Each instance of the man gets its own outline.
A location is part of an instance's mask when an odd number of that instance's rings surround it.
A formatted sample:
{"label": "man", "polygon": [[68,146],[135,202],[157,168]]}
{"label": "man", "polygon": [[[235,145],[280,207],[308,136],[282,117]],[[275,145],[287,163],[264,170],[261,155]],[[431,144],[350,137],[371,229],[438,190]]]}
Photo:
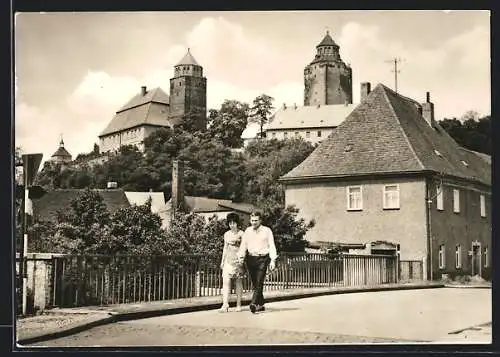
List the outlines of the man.
{"label": "man", "polygon": [[246,255],[247,268],[252,282],[253,290],[253,295],[249,310],[253,313],[260,312],[265,310],[263,292],[263,286],[268,266],[270,270],[274,270],[277,257],[276,249],[273,234],[269,227],[262,225],[262,214],[259,212],[253,212],[250,216],[250,222],[251,226],[246,229],[243,235],[238,254],[239,258],[244,259]]}

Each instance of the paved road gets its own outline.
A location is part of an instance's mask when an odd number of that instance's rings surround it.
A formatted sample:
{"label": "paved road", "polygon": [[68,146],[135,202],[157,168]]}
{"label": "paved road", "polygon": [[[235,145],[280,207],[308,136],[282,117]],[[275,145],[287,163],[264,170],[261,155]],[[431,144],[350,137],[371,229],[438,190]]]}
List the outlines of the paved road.
{"label": "paved road", "polygon": [[443,288],[436,289],[411,290],[342,294],[271,303],[267,304],[266,312],[254,315],[246,310],[239,312],[219,313],[214,310],[173,315],[102,326],[76,335],[36,344],[46,346],[147,346],[226,344],[332,343],[422,342],[427,341],[450,343],[466,342],[491,343],[491,328],[474,329],[458,334],[448,333],[491,322],[491,289],[471,289]]}

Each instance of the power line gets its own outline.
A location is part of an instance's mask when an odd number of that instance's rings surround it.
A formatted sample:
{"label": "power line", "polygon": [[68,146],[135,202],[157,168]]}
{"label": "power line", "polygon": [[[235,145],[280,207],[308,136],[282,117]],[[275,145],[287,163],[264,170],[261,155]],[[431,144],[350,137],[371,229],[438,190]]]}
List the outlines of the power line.
{"label": "power line", "polygon": [[400,71],[398,68],[398,63],[400,63],[405,60],[403,60],[400,58],[394,58],[392,59],[384,62],[388,63],[392,63],[394,65],[394,69],[390,72],[394,72],[395,89],[396,94],[398,91],[398,73],[400,73]]}

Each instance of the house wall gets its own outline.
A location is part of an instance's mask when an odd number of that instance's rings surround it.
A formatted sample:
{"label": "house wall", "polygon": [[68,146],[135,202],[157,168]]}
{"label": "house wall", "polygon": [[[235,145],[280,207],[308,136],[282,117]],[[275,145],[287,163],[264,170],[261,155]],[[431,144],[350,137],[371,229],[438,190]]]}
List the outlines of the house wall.
{"label": "house wall", "polygon": [[[437,210],[436,190],[437,182],[429,184],[432,201],[430,208],[432,243],[432,265],[434,278],[441,278],[441,274],[447,274],[452,278],[457,275],[472,275],[472,256],[468,254],[472,249],[473,242],[479,243],[479,263],[482,271],[473,272],[487,279],[491,278],[492,229],[491,222],[491,191],[486,187],[482,187],[470,184],[466,185],[455,181],[444,181],[442,185],[443,189],[443,210]],[[460,193],[460,212],[455,213],[453,207],[453,189],[458,189]],[[457,244],[461,246],[461,267],[457,268],[455,253]],[[480,206],[480,197],[482,193],[485,198],[486,217],[481,217]],[[439,267],[439,245],[444,245],[444,267]],[[488,264],[485,268],[485,250],[486,246],[488,251]]]}
{"label": "house wall", "polygon": [[99,148],[101,153],[106,152],[111,152],[116,151],[122,146],[129,145],[133,145],[137,146],[140,151],[144,151],[144,139],[159,128],[151,126],[140,126],[142,127],[137,127],[117,133],[115,133],[105,136],[99,138]]}
{"label": "house wall", "polygon": [[[425,190],[425,179],[406,179],[385,179],[353,181],[348,183],[344,182],[337,182],[306,184],[286,184],[285,199],[287,205],[291,204],[300,209],[299,216],[307,220],[315,219],[316,226],[306,233],[306,238],[310,241],[327,241],[347,243],[366,243],[378,240],[382,240],[400,244],[401,254],[401,260],[420,260],[426,257],[427,250]],[[400,200],[400,210],[383,210],[383,185],[394,183],[399,184]],[[347,186],[362,185],[363,209],[359,211],[347,211]]]}
{"label": "house wall", "polygon": [[[323,128],[309,128],[305,129],[299,128],[281,129],[269,130],[266,131],[266,139],[274,139],[283,140],[286,138],[302,137],[304,140],[309,142],[313,144],[317,144],[329,136],[332,132],[334,128],[332,127],[327,127]],[[318,136],[318,132],[321,132],[320,136]],[[284,136],[286,132],[286,137]]]}

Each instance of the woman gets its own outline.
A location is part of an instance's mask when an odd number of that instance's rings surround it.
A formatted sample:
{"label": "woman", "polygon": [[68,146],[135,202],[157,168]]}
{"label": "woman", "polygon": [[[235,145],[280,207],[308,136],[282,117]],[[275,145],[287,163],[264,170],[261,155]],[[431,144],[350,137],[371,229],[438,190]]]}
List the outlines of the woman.
{"label": "woman", "polygon": [[235,213],[228,213],[226,220],[230,229],[224,234],[224,246],[222,256],[221,265],[223,281],[223,286],[222,290],[223,302],[220,312],[227,312],[229,309],[229,299],[231,283],[231,279],[235,279],[235,286],[237,300],[236,307],[236,311],[241,311],[242,287],[242,279],[244,272],[243,262],[237,256],[243,233],[239,228],[239,216]]}

